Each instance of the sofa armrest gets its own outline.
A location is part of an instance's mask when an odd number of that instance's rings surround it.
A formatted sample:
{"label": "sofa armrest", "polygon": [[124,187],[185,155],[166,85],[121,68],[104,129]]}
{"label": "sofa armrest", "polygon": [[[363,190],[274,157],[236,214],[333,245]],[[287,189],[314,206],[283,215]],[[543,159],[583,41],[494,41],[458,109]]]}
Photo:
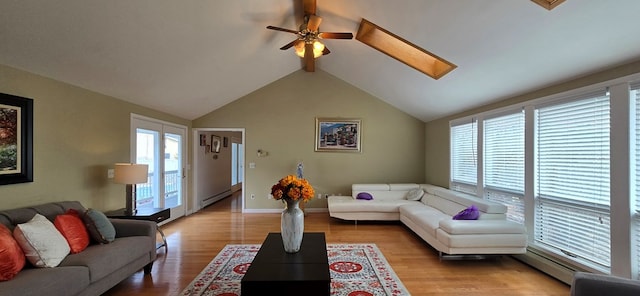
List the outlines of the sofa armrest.
{"label": "sofa armrest", "polygon": [[571,288],[571,296],[609,295],[624,296],[640,295],[640,281],[623,278],[609,275],[595,274],[583,272],[575,272]]}
{"label": "sofa armrest", "polygon": [[110,218],[110,222],[111,221],[116,231],[116,237],[141,236],[149,236],[155,239],[157,228],[156,222],[144,220],[119,219],[115,218]]}

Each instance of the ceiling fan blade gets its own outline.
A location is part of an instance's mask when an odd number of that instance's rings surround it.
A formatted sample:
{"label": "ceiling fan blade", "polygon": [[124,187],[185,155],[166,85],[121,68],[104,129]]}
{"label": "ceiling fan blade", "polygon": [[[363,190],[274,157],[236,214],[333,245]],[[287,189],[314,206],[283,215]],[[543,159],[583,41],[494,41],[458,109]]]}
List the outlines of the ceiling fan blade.
{"label": "ceiling fan blade", "polygon": [[303,3],[304,16],[305,15],[315,15],[316,13],[316,0],[304,0]]}
{"label": "ceiling fan blade", "polygon": [[323,55],[327,55],[331,53],[331,51],[325,46],[323,51],[322,54]]}
{"label": "ceiling fan blade", "polygon": [[318,34],[318,37],[322,39],[351,39],[353,38],[353,34],[351,33],[345,33],[327,32],[322,32]]}
{"label": "ceiling fan blade", "polygon": [[294,34],[298,34],[298,31],[296,31],[288,29],[272,26],[268,26],[265,28],[278,31],[293,33]]}
{"label": "ceiling fan blade", "polygon": [[313,44],[309,43],[305,43],[305,53],[304,57],[305,65],[305,70],[308,72],[315,72],[315,60],[313,50]]}
{"label": "ceiling fan blade", "polygon": [[290,48],[296,44],[298,42],[303,42],[302,40],[298,39],[295,40],[287,44],[280,48],[282,50],[286,50]]}
{"label": "ceiling fan blade", "polygon": [[314,15],[309,15],[309,19],[307,25],[307,30],[315,32],[318,31],[319,26],[322,21],[322,18],[318,16]]}

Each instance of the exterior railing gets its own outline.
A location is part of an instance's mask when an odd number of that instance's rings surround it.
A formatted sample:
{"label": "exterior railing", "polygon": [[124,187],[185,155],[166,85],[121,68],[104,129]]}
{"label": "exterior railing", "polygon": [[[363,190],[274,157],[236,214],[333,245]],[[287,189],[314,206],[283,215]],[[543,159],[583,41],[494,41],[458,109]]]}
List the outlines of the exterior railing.
{"label": "exterior railing", "polygon": [[[155,180],[154,173],[148,173],[148,182],[143,184],[137,184],[136,191],[136,197],[137,207],[148,207],[152,205],[155,197],[154,195],[153,188],[154,187],[153,180]],[[179,170],[174,170],[170,171],[166,171],[164,175],[164,185],[165,183],[164,196],[165,200],[178,197],[179,190],[181,183],[181,178]]]}

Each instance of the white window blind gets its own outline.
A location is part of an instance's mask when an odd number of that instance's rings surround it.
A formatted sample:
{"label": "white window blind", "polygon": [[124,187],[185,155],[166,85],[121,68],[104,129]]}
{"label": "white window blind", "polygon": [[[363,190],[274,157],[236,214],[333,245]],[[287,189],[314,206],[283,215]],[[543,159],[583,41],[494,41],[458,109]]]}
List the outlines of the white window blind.
{"label": "white window blind", "polygon": [[610,217],[609,213],[610,187],[610,109],[609,98],[606,90],[602,89],[561,103],[536,108],[536,181],[536,201],[535,238],[536,244],[562,253],[572,260],[604,267],[610,267]]}
{"label": "white window blind", "polygon": [[634,150],[635,174],[634,178],[635,182],[634,189],[635,201],[634,205],[635,213],[633,220],[635,224],[634,226],[635,236],[635,246],[637,279],[640,279],[640,82],[631,85],[631,92],[630,94],[635,106],[635,120],[634,125],[635,141]]}
{"label": "white window blind", "polygon": [[477,125],[474,119],[472,122],[451,126],[450,130],[451,150],[451,179],[453,183],[460,183],[470,185],[477,184]]}
{"label": "white window blind", "polygon": [[484,134],[484,198],[504,204],[508,207],[507,217],[513,221],[524,223],[524,154],[525,150],[524,143],[524,111],[484,120],[483,126]]}

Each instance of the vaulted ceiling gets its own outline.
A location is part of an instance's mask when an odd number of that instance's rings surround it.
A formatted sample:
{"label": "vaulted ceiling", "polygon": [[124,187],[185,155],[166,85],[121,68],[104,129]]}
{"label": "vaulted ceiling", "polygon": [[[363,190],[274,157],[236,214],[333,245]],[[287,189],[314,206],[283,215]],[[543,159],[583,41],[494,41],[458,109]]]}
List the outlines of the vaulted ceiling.
{"label": "vaulted ceiling", "polygon": [[[0,0],[0,63],[189,119],[195,119],[303,67],[301,60],[292,50],[282,51],[278,49],[294,39],[292,34],[265,29],[269,25],[297,30],[302,21],[301,0],[61,0],[55,1],[17,0]],[[324,40],[332,53],[316,59],[316,71],[325,71],[377,97],[425,122],[467,109],[510,97],[608,68],[640,59],[639,16],[640,0],[568,0],[550,11],[528,0],[317,0],[317,14],[323,18],[320,31],[357,33],[359,22],[364,18],[456,65],[457,69],[436,80],[356,40]]]}

